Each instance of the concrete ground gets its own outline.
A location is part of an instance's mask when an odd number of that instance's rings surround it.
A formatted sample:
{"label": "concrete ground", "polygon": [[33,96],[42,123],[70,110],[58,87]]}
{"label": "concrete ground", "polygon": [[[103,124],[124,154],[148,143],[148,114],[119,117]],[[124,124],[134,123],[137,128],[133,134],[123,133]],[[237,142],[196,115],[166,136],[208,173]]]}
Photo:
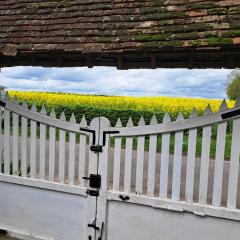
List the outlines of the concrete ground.
{"label": "concrete ground", "polygon": [[[224,161],[224,168],[222,188],[222,206],[226,206],[227,198],[228,187],[229,165],[229,161]],[[208,194],[208,203],[211,204],[212,200],[213,189],[214,169],[215,160],[210,160],[209,169]],[[194,201],[197,202],[198,200],[199,185],[200,167],[200,159],[196,157],[195,166],[194,193]],[[182,159],[181,189],[181,199],[184,200],[185,198],[185,192],[186,172],[187,160],[185,156]],[[159,196],[160,174],[160,153],[158,153],[156,159],[155,187],[155,196]],[[109,189],[111,189],[113,180],[113,168],[114,150],[112,147],[109,152]],[[148,163],[148,152],[145,152],[144,161],[144,169],[143,190],[143,194],[146,194],[147,185]],[[134,149],[133,153],[132,164],[132,192],[135,192],[136,168],[136,152]],[[172,178],[173,156],[170,156],[169,163],[168,195],[169,198],[171,198],[172,182]],[[120,185],[120,189],[123,189],[125,151],[122,149],[121,158]],[[79,164],[78,160],[79,154],[79,144],[76,144],[76,149],[75,153],[76,157],[75,171],[76,179],[76,183],[79,183],[78,174]],[[58,170],[59,148],[57,142],[56,147],[56,165],[55,172],[56,180],[58,180]],[[66,163],[65,167],[66,177],[66,183],[68,178],[68,166],[69,146],[66,142]],[[46,175],[48,179],[48,156],[49,152],[48,141],[46,147]],[[239,172],[237,201],[238,208],[240,208],[240,193],[239,189],[240,183],[240,170]],[[89,148],[87,145],[86,152],[86,167],[85,171],[87,177],[88,161],[88,154]],[[27,149],[28,159],[30,159],[30,141],[28,141],[28,147]],[[39,170],[39,141],[37,141],[38,156],[37,165]],[[21,155],[21,151],[19,151],[19,158]],[[19,145],[19,149],[21,149],[20,144]]]}

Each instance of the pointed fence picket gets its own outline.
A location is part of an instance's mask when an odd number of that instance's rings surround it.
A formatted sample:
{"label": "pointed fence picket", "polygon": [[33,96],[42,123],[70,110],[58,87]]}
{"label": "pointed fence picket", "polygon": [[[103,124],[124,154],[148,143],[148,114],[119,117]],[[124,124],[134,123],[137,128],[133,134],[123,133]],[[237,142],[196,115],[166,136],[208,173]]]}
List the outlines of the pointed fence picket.
{"label": "pointed fence picket", "polygon": [[[173,166],[173,173],[172,192],[172,199],[175,200],[179,200],[180,198],[180,193],[181,175],[182,157],[183,136],[183,131],[180,131],[175,133],[174,155]],[[184,119],[182,114],[179,114],[177,120],[178,121],[183,121],[183,119]]]}
{"label": "pointed fence picket", "polygon": [[[86,159],[86,142],[87,138],[86,135],[82,135],[80,134],[79,151],[79,178],[80,186],[85,186],[85,183],[83,177],[85,177]],[[83,116],[81,120],[80,125],[83,127],[87,127],[87,122],[84,115]]]}
{"label": "pointed fence picket", "polygon": [[[187,160],[186,179],[186,188],[185,192],[186,200],[192,202],[193,200],[194,182],[195,163],[196,151],[197,130],[197,128],[194,128],[189,130],[188,141],[188,147]],[[194,118],[197,117],[197,113],[195,109],[193,109],[193,110],[191,113],[190,118]]]}
{"label": "pointed fence picket", "polygon": [[[65,179],[65,157],[66,139],[66,131],[61,129],[59,131],[59,181],[62,183],[64,183]],[[60,118],[61,121],[66,121],[66,118],[64,112],[62,112]]]}
{"label": "pointed fence picket", "polygon": [[[121,151],[122,139],[120,136],[119,138],[115,138],[114,153],[114,161],[113,178],[113,190],[118,191],[119,191],[120,183],[120,171],[121,155]],[[119,118],[116,124],[116,127],[121,128],[122,126],[121,120]]]}
{"label": "pointed fence picket", "polygon": [[[18,149],[19,143],[19,118],[18,114],[14,113],[12,114],[13,118],[13,142],[12,146],[13,158],[13,175],[17,175],[19,174],[18,165],[18,159],[19,153]],[[18,101],[16,97],[14,100],[14,104],[18,105]]]}
{"label": "pointed fence picket", "polygon": [[[49,179],[50,181],[54,181],[55,177],[55,167],[56,149],[56,128],[52,126],[50,126],[49,129]],[[52,110],[50,114],[50,117],[54,119],[56,119],[56,115],[53,109]]]}
{"label": "pointed fence picket", "polygon": [[[28,138],[27,134],[28,120],[26,117],[21,117],[21,175],[24,177],[28,176],[27,175],[27,136]],[[27,109],[27,103],[24,102],[22,106],[23,108]]]}
{"label": "pointed fence picket", "polygon": [[[145,148],[144,147],[145,141],[145,137],[143,136],[139,136],[137,142],[137,151],[136,174],[136,192],[137,194],[141,194],[143,189],[143,176],[144,158],[144,152]],[[142,116],[139,122],[138,126],[145,126],[145,123],[143,118]]]}
{"label": "pointed fence picket", "polygon": [[[126,140],[125,157],[125,161],[124,178],[124,191],[126,192],[130,192],[131,190],[131,181],[132,163],[132,154],[133,142],[133,138],[131,137],[127,137]],[[127,125],[127,127],[133,127],[133,123],[131,118],[129,118]]]}
{"label": "pointed fence picket", "polygon": [[[46,125],[41,123],[40,123],[40,170],[39,175],[40,179],[45,179],[46,175]],[[46,110],[44,106],[43,106],[40,112],[41,115],[46,115]]]}
{"label": "pointed fence picket", "polygon": [[[30,122],[31,133],[30,140],[31,141],[30,146],[30,177],[35,178],[36,176],[36,171],[37,171],[36,167],[37,161],[37,151],[36,153],[37,147],[37,122],[32,120]],[[34,103],[31,108],[31,111],[34,113],[38,112],[37,111],[36,106]]]}
{"label": "pointed fence picket", "polygon": [[[70,184],[74,184],[75,178],[75,151],[76,137],[76,133],[72,132],[70,132],[69,141],[69,166],[68,179]],[[74,115],[75,114],[73,114],[70,120],[71,123],[76,123],[76,119]]]}
{"label": "pointed fence picket", "polygon": [[[205,204],[207,203],[207,199],[208,181],[209,166],[210,154],[211,134],[212,127],[210,126],[205,126],[207,127],[203,127],[202,142],[201,160],[200,173],[199,201],[200,203]],[[205,112],[205,115],[208,115],[212,113],[212,111],[210,106],[209,104]]]}
{"label": "pointed fence picket", "polygon": [[[162,198],[167,198],[168,186],[168,179],[169,163],[169,159],[170,141],[170,133],[166,133],[162,134],[162,140],[161,157],[161,161],[160,180],[160,192],[159,196]],[[171,122],[170,116],[167,114],[166,113],[163,119],[163,124],[167,124],[170,122]]]}
{"label": "pointed fence picket", "polygon": [[[150,196],[154,196],[155,184],[155,176],[156,162],[157,144],[157,135],[151,135],[149,141],[149,148],[148,167],[148,177],[147,190],[147,194]],[[151,120],[150,125],[154,125],[158,124],[158,122],[156,116],[154,115]]]}
{"label": "pointed fence picket", "polygon": [[[218,124],[217,137],[216,150],[215,165],[215,169],[213,187],[213,199],[212,204],[217,207],[221,206],[222,189],[223,175],[224,167],[225,147],[225,143],[227,126],[227,122],[223,122]],[[224,100],[222,104],[220,107],[219,111],[223,111],[228,109],[225,101]]]}

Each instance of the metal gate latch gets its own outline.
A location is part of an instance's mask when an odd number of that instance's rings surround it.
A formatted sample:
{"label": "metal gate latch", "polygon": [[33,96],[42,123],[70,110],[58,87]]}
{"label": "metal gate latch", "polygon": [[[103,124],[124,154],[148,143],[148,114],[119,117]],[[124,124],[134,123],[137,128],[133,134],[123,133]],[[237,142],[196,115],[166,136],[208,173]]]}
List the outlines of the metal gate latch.
{"label": "metal gate latch", "polygon": [[96,153],[102,152],[103,150],[101,145],[92,145],[90,148],[90,150]]}
{"label": "metal gate latch", "polygon": [[89,185],[91,188],[95,188],[99,189],[101,186],[101,175],[97,174],[90,174],[90,177],[83,177],[83,179],[88,180],[89,180]]}
{"label": "metal gate latch", "polygon": [[96,219],[92,222],[94,223],[88,224],[88,227],[93,228],[93,229],[98,231],[101,229],[97,226],[96,225]]}

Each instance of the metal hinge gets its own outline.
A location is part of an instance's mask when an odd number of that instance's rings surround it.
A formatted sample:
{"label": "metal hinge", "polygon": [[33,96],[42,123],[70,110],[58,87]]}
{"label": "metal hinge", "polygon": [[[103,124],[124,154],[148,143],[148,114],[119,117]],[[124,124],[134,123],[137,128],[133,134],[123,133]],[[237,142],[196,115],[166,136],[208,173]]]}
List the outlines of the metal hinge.
{"label": "metal hinge", "polygon": [[94,174],[90,174],[90,177],[82,177],[84,178],[82,179],[89,180],[89,186],[92,188],[100,188],[101,186],[101,175],[97,174],[98,175]]}
{"label": "metal hinge", "polygon": [[86,193],[91,196],[99,197],[97,196],[99,196],[99,192],[100,191],[96,190],[87,189]]}

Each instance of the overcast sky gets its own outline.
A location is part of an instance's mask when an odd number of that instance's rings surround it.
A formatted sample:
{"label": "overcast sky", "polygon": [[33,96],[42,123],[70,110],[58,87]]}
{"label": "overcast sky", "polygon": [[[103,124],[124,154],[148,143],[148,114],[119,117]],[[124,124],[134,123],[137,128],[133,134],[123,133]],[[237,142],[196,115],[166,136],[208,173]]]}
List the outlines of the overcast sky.
{"label": "overcast sky", "polygon": [[117,70],[116,68],[102,67],[95,67],[91,69],[85,68],[52,68],[30,67],[14,67],[12,68],[5,68],[1,69],[0,78],[0,85],[6,86],[8,89],[34,91],[69,92],[94,94],[115,95],[144,96],[183,96],[196,97],[221,98],[225,98],[225,87],[228,74],[232,71],[227,69],[216,70],[212,69],[200,70],[174,69],[140,70]]}

